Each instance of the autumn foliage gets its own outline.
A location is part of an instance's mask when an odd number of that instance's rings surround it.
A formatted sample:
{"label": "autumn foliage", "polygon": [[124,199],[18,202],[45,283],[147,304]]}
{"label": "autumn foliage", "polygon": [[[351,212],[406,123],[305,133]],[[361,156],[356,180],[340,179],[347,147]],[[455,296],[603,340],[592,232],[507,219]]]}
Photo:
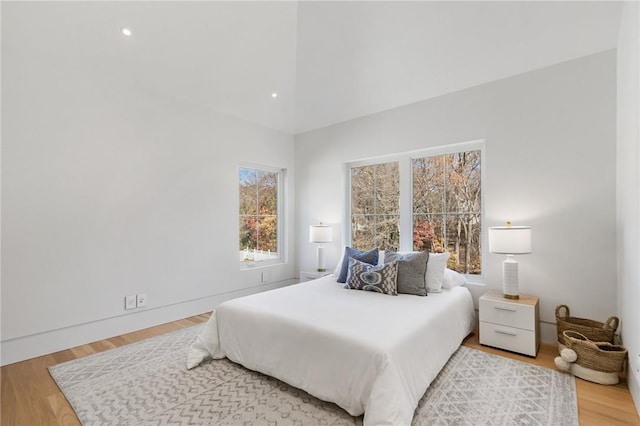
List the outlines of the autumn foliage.
{"label": "autumn foliage", "polygon": [[[412,185],[413,249],[434,252],[450,251],[451,255],[448,266],[452,269],[465,273],[477,274],[481,273],[481,184],[480,151],[465,152],[411,159]],[[400,242],[400,183],[399,161],[351,168],[351,199],[352,245],[358,249],[374,248],[397,250]]]}
{"label": "autumn foliage", "polygon": [[277,228],[278,222],[277,218],[278,210],[278,173],[246,168],[241,168],[239,189],[240,203],[240,227],[239,232],[240,250],[245,250],[249,252],[257,251],[277,253],[278,248],[277,236],[278,232]]}

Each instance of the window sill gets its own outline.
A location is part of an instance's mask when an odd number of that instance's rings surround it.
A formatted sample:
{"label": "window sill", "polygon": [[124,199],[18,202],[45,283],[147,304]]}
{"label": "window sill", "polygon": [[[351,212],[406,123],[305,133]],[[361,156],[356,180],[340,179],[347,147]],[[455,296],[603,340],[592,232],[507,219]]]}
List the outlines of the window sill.
{"label": "window sill", "polygon": [[240,262],[240,270],[243,271],[259,269],[269,267],[280,265],[285,265],[283,264],[287,263],[279,259],[277,260],[273,259],[275,260],[256,262]]}
{"label": "window sill", "polygon": [[481,275],[477,275],[467,274],[469,275],[464,275],[465,277],[465,286],[474,286],[485,287],[486,285],[484,282],[484,277]]}
{"label": "window sill", "polygon": [[482,287],[486,287],[486,285],[484,282],[474,281],[465,281],[464,285],[467,286],[473,286]]}

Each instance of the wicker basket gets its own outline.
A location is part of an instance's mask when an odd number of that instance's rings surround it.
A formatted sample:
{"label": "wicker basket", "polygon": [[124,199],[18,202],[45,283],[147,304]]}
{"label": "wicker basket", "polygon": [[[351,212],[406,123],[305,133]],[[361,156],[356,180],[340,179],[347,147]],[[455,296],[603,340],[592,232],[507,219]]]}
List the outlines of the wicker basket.
{"label": "wicker basket", "polygon": [[570,316],[570,311],[568,305],[558,305],[555,310],[556,316],[558,343],[567,347],[563,333],[568,330],[572,331],[576,331],[582,334],[589,340],[596,342],[603,342],[614,343],[614,336],[619,324],[619,320],[617,316],[612,316],[604,323],[588,319],[579,318]]}
{"label": "wicker basket", "polygon": [[618,373],[622,371],[627,357],[627,350],[622,346],[616,345],[606,342],[595,342],[591,341],[584,335],[578,332],[569,330],[563,332],[567,348],[571,349],[576,353],[577,357],[575,363],[581,366],[592,370],[609,373]]}

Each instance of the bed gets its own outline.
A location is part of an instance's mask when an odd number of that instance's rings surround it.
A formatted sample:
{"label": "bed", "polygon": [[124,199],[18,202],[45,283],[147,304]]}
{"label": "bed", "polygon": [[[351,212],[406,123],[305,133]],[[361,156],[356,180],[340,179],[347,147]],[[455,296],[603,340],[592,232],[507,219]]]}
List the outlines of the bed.
{"label": "bed", "polygon": [[279,379],[320,399],[333,402],[355,417],[364,413],[364,425],[410,425],[418,402],[432,381],[474,326],[475,319],[472,298],[466,287],[456,287],[422,297],[404,294],[389,296],[373,292],[348,290],[331,275],[316,280],[232,300],[221,304],[214,312],[189,351],[188,368],[193,368],[208,357],[227,358],[248,368]]}

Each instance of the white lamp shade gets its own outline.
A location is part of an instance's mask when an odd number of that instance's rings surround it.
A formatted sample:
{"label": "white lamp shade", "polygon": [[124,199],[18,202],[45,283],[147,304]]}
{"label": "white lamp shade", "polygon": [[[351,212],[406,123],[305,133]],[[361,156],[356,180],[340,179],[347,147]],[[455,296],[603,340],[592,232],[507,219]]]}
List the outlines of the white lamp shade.
{"label": "white lamp shade", "polygon": [[488,236],[489,240],[489,250],[491,253],[506,254],[527,254],[531,253],[531,228],[528,226],[502,226],[500,227],[490,227]]}
{"label": "white lamp shade", "polygon": [[309,231],[309,241],[312,243],[325,243],[332,242],[332,226],[324,225],[311,225]]}

